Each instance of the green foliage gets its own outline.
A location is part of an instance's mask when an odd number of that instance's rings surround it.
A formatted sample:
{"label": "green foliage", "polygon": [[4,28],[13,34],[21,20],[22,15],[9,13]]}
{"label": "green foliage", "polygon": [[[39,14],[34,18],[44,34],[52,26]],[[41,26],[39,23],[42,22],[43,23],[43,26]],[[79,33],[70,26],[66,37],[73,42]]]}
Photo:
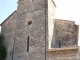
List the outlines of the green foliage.
{"label": "green foliage", "polygon": [[5,60],[6,56],[7,52],[6,54],[6,49],[3,45],[2,42],[3,44],[3,40],[4,40],[2,35],[0,33],[0,60]]}

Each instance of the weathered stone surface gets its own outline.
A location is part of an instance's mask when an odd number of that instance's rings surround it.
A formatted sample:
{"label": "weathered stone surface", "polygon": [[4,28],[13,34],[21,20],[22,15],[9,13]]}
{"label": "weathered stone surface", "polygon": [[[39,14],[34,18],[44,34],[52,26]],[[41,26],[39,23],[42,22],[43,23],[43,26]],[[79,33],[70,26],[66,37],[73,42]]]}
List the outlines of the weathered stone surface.
{"label": "weathered stone surface", "polygon": [[[74,45],[77,43],[76,38],[76,33],[75,26],[75,22],[74,21],[60,20],[56,20],[55,23],[55,35],[56,43],[58,44],[57,47],[61,47],[67,46]],[[61,46],[59,46],[59,45],[60,45]]]}
{"label": "weathered stone surface", "polygon": [[71,50],[65,50],[55,51],[49,52],[50,60],[79,60],[77,59],[78,53],[78,49],[73,49]]}
{"label": "weathered stone surface", "polygon": [[79,25],[75,25],[76,32],[76,36],[77,44],[78,44],[79,32]]}
{"label": "weathered stone surface", "polygon": [[4,38],[4,46],[6,47],[7,51],[7,55],[6,60],[12,60],[13,50],[13,46],[14,42],[15,32],[16,20],[17,16],[16,12],[17,11],[13,12],[11,16],[6,19],[2,24],[1,34],[3,34]]}
{"label": "weathered stone surface", "polygon": [[[46,0],[33,0],[35,1],[28,0],[24,0],[20,2],[18,8],[17,13],[18,11],[18,15],[16,29],[16,34],[14,48],[13,60],[45,60],[46,56],[45,58],[45,37],[46,39],[45,32],[45,28],[46,28],[45,24],[46,22],[45,23],[46,18],[45,20],[46,16],[46,10],[45,12],[46,9],[45,4],[46,6],[45,1]],[[32,21],[31,25],[28,24],[29,21]],[[27,41],[29,38],[29,42]],[[29,43],[29,47],[28,45]]]}
{"label": "weathered stone surface", "polygon": [[55,18],[55,6],[53,1],[52,0],[48,0],[48,38],[49,42],[48,40],[49,46],[48,48],[50,49],[51,48],[51,44],[53,41],[53,46],[57,45],[55,43],[55,34],[54,30]]}
{"label": "weathered stone surface", "polygon": [[[10,17],[9,17],[7,21],[2,24],[2,33],[4,36],[4,45],[6,46],[7,50],[7,56],[6,60],[77,60],[77,57],[78,49],[73,49],[68,49],[68,47],[70,48],[70,45],[72,48],[72,46],[74,47],[76,43],[76,37],[75,33],[77,33],[77,36],[78,38],[78,32],[77,32],[78,28],[77,26],[76,28],[76,32],[75,29],[75,23],[74,21],[70,21],[58,20],[55,21],[55,5],[53,0],[19,0],[19,4],[18,6],[17,13],[15,13]],[[52,51],[48,51],[48,49],[53,49],[51,48],[55,49]],[[64,50],[65,48],[63,47],[68,46],[66,47],[67,49],[65,50]]]}

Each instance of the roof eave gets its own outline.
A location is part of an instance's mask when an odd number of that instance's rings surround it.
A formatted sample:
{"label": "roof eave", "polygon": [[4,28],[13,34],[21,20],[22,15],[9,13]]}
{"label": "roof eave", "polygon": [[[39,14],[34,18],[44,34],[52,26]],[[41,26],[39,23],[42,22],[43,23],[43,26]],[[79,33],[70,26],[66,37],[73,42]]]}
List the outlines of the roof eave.
{"label": "roof eave", "polygon": [[7,21],[17,10],[15,10],[12,14],[3,21],[0,25],[0,26],[4,25],[2,24]]}

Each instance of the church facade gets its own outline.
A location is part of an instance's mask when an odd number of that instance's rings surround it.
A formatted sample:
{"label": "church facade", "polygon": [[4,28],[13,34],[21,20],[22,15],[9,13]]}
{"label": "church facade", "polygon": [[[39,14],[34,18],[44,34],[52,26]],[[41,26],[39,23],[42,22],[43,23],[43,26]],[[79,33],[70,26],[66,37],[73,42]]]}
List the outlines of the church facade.
{"label": "church facade", "polygon": [[6,20],[1,23],[1,28],[2,26],[1,33],[4,37],[4,43],[3,43],[6,47],[7,51],[7,55],[6,60],[78,60],[78,49],[79,49],[77,45],[78,43],[78,32],[79,26],[74,23],[76,22],[68,20],[55,19],[55,8],[56,6],[54,0],[19,0],[18,2],[18,6],[17,11],[14,11]]}

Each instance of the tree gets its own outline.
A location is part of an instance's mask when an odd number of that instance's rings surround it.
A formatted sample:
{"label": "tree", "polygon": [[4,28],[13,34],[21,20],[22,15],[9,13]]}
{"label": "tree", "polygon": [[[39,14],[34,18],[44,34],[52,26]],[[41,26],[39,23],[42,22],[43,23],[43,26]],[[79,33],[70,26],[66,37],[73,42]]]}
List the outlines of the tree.
{"label": "tree", "polygon": [[6,53],[6,49],[3,45],[3,39],[4,41],[3,37],[4,38],[0,33],[0,60],[5,60],[7,52]]}

